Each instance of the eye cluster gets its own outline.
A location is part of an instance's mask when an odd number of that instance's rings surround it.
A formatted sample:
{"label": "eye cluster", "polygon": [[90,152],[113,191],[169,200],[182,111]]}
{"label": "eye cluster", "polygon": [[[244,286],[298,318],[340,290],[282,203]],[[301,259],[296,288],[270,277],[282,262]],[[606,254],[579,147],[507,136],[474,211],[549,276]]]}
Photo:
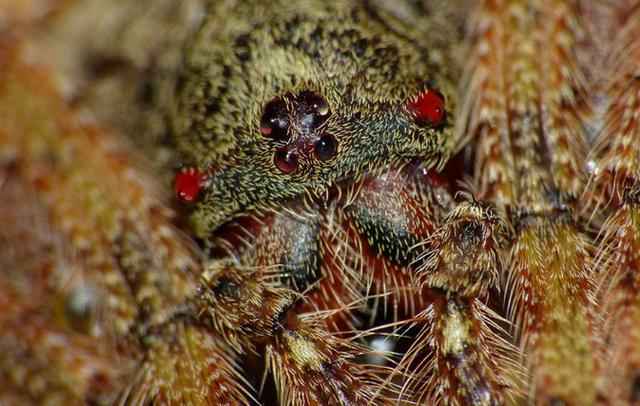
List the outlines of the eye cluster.
{"label": "eye cluster", "polygon": [[283,173],[292,173],[299,169],[301,159],[327,161],[336,155],[338,148],[338,141],[333,135],[326,131],[319,131],[320,126],[331,116],[331,110],[326,100],[317,93],[310,91],[303,91],[295,95],[288,93],[271,101],[265,105],[260,122],[260,128],[262,135],[268,139],[283,145],[278,147],[274,155],[274,164]]}
{"label": "eye cluster", "polygon": [[[260,122],[260,131],[264,138],[276,145],[273,160],[274,166],[283,173],[290,174],[300,169],[301,161],[312,162],[325,162],[335,157],[338,151],[339,143],[335,136],[321,127],[332,114],[329,104],[322,96],[312,91],[303,91],[295,95],[289,92],[268,102],[264,107]],[[403,110],[408,113],[419,127],[439,127],[444,123],[446,116],[444,97],[437,90],[427,89],[420,92],[406,103]],[[174,189],[177,199],[184,204],[192,204],[198,201],[211,179],[212,173],[211,169],[201,171],[192,167],[186,167],[181,169],[174,179]]]}

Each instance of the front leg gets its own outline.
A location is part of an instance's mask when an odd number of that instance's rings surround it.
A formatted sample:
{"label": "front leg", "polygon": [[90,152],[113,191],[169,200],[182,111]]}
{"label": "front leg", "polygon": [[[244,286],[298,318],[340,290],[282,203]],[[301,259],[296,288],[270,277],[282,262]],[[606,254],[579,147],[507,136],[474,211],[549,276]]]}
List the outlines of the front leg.
{"label": "front leg", "polygon": [[239,355],[250,352],[265,353],[266,367],[274,377],[279,405],[346,405],[389,404],[384,394],[381,368],[356,362],[356,357],[364,355],[366,351],[352,341],[327,332],[316,317],[298,314],[295,309],[299,295],[287,288],[265,281],[263,269],[248,270],[222,261],[216,261],[209,264],[202,276],[202,286],[198,293],[188,301],[183,311],[166,324],[148,327],[145,342],[146,348],[145,355],[133,382],[124,395],[123,402],[136,404],[151,401],[173,404],[252,404],[253,395],[237,364]]}

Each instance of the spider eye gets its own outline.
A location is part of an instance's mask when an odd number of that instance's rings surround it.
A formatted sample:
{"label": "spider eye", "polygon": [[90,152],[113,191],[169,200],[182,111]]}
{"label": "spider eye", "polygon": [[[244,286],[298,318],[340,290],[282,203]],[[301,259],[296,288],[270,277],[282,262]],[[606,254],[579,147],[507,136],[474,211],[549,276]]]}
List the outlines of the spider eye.
{"label": "spider eye", "polygon": [[288,118],[285,105],[283,101],[279,99],[277,99],[268,103],[265,107],[263,115],[260,122],[260,128],[263,135],[270,138],[282,139],[286,138],[288,126],[289,126]]}
{"label": "spider eye", "polygon": [[444,121],[445,113],[444,97],[438,92],[434,90],[427,89],[408,103],[407,107],[416,124],[420,126],[438,126]]}
{"label": "spider eye", "polygon": [[299,95],[299,99],[305,104],[305,113],[310,114],[315,114],[319,119],[323,120],[327,118],[330,112],[328,103],[321,96],[317,94],[312,92],[307,91],[303,92]]}
{"label": "spider eye", "polygon": [[174,182],[174,190],[177,198],[181,203],[188,204],[194,204],[200,196],[204,186],[204,182],[206,177],[205,174],[192,168],[183,168],[176,176]]}
{"label": "spider eye", "polygon": [[296,153],[286,148],[281,148],[276,151],[274,158],[275,164],[279,170],[285,173],[290,173],[294,171],[298,168],[298,159]]}
{"label": "spider eye", "polygon": [[327,133],[322,133],[315,145],[315,154],[318,159],[322,161],[327,160],[331,158],[336,154],[337,150],[337,142],[335,138],[331,135]]}

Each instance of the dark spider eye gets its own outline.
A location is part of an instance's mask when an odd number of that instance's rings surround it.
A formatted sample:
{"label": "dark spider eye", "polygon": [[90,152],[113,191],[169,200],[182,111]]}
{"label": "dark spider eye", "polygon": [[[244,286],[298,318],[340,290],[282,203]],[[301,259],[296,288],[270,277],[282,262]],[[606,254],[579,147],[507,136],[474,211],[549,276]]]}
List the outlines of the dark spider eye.
{"label": "dark spider eye", "polygon": [[268,103],[265,107],[263,115],[260,122],[260,126],[262,134],[267,137],[279,139],[283,139],[286,138],[288,125],[289,125],[288,118],[285,105],[283,101],[279,99],[277,99]]}
{"label": "dark spider eye", "polygon": [[422,126],[437,126],[443,123],[445,113],[444,98],[436,91],[427,89],[408,103],[407,107],[417,125]]}
{"label": "dark spider eye", "polygon": [[193,204],[200,196],[203,186],[205,178],[205,174],[192,168],[183,168],[176,176],[174,182],[174,190],[179,201],[185,204]]}
{"label": "dark spider eye", "polygon": [[331,158],[336,154],[337,150],[337,142],[335,138],[331,135],[327,133],[322,133],[315,145],[315,154],[318,159],[323,161],[327,160]]}
{"label": "dark spider eye", "polygon": [[285,173],[290,173],[294,171],[298,168],[298,162],[297,155],[292,151],[286,148],[282,148],[276,151],[274,158],[275,163],[279,170]]}
{"label": "dark spider eye", "polygon": [[320,117],[328,116],[329,112],[329,107],[326,101],[322,97],[315,93],[311,92],[304,92],[301,96],[306,102],[306,113],[310,114],[312,113]]}
{"label": "dark spider eye", "polygon": [[298,102],[302,105],[304,114],[310,119],[309,125],[316,127],[324,122],[330,115],[330,111],[329,106],[325,99],[313,92],[309,91],[304,91],[299,94],[298,98]]}

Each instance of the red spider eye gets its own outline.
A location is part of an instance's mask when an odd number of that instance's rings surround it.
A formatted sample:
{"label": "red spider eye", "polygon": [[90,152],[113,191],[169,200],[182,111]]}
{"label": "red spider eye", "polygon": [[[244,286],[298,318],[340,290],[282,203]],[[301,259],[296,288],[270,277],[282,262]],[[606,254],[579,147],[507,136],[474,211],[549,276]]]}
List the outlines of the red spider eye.
{"label": "red spider eye", "polygon": [[275,163],[279,170],[285,173],[290,173],[296,170],[298,166],[298,161],[296,153],[285,148],[282,148],[276,151],[274,158]]}
{"label": "red spider eye", "polygon": [[427,90],[418,95],[418,97],[408,103],[408,109],[417,125],[422,126],[437,126],[442,123],[445,115],[445,109],[443,97],[436,91],[427,89]]}
{"label": "red spider eye", "polygon": [[179,201],[185,204],[193,204],[200,196],[205,178],[205,174],[192,168],[183,168],[176,176],[174,182],[174,190]]}

